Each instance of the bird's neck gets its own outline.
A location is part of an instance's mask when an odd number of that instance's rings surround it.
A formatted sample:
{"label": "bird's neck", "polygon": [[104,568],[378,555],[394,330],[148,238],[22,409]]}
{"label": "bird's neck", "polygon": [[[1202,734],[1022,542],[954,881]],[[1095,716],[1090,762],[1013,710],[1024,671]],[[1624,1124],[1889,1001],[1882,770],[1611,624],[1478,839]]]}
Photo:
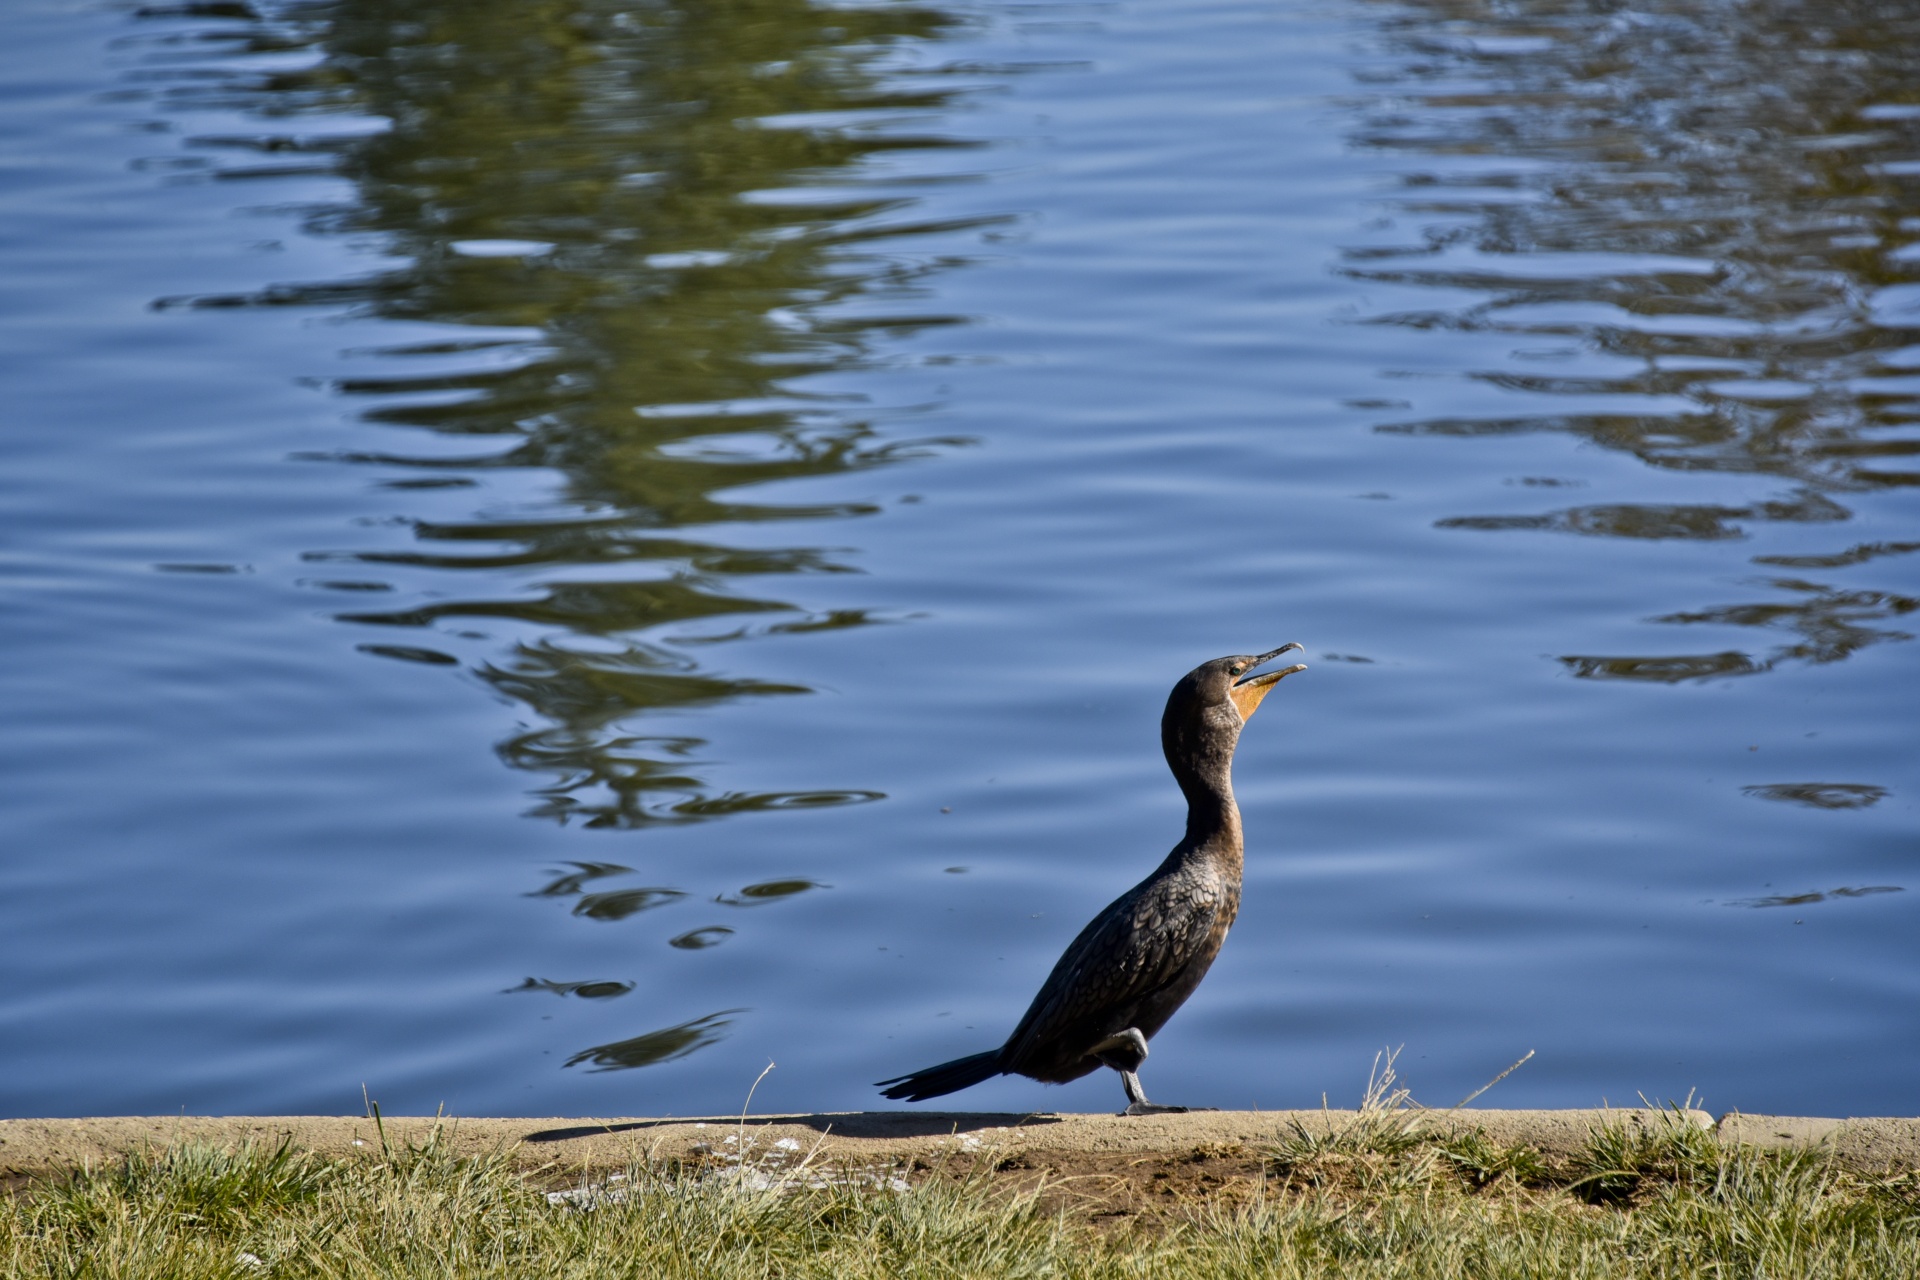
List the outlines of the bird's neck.
{"label": "bird's neck", "polygon": [[1231,763],[1238,736],[1238,724],[1183,740],[1168,741],[1167,761],[1188,803],[1186,834],[1176,852],[1179,856],[1229,862],[1236,871],[1244,854],[1240,816],[1232,789]]}
{"label": "bird's neck", "polygon": [[1218,789],[1196,790],[1182,784],[1188,800],[1187,830],[1180,846],[1191,854],[1238,864],[1243,854],[1243,836],[1239,812],[1229,783],[1224,783]]}

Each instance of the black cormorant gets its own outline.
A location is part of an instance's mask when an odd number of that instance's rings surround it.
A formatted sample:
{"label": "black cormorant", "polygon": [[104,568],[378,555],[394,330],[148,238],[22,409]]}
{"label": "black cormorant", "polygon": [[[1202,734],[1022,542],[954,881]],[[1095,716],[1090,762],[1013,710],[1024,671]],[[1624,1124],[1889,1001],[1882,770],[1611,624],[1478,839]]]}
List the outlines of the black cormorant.
{"label": "black cormorant", "polygon": [[1001,1047],[880,1082],[885,1097],[915,1101],[948,1094],[1001,1074],[1019,1074],[1047,1083],[1071,1082],[1105,1065],[1120,1072],[1132,1115],[1187,1110],[1148,1103],[1136,1074],[1148,1055],[1147,1042],[1194,991],[1218,954],[1239,907],[1243,866],[1243,835],[1230,777],[1232,758],[1242,727],[1281,678],[1305,669],[1304,663],[1257,675],[1259,665],[1300,646],[1291,642],[1265,654],[1222,657],[1198,666],[1175,685],[1162,716],[1161,733],[1165,757],[1189,805],[1185,835],[1154,872],[1099,913],[1068,946],[1013,1033]]}

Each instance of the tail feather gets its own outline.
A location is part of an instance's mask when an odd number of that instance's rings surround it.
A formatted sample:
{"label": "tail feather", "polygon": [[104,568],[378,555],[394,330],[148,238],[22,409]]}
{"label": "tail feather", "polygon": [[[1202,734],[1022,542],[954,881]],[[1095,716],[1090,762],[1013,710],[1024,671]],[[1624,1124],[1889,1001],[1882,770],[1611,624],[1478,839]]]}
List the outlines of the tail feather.
{"label": "tail feather", "polygon": [[947,1062],[899,1077],[877,1083],[886,1098],[918,1101],[951,1093],[967,1088],[1004,1072],[999,1064],[1000,1050],[996,1049]]}

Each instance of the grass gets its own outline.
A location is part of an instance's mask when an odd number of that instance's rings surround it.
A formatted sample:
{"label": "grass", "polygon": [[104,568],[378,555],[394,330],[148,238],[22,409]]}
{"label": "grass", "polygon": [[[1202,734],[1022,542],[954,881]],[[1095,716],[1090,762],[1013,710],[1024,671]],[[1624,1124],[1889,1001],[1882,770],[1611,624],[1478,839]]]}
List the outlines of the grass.
{"label": "grass", "polygon": [[514,1277],[1210,1277],[1740,1277],[1854,1277],[1871,1280],[1920,1275],[1920,1178],[1850,1173],[1815,1153],[1725,1146],[1674,1111],[1661,1124],[1601,1128],[1572,1160],[1556,1162],[1529,1148],[1498,1148],[1481,1136],[1427,1132],[1415,1113],[1375,1103],[1353,1123],[1295,1137],[1259,1157],[1241,1196],[1191,1195],[1115,1226],[1042,1181],[1018,1186],[988,1170],[926,1169],[911,1188],[791,1167],[748,1179],[737,1164],[640,1165],[585,1196],[551,1198],[558,1172],[527,1174],[503,1155],[458,1157],[436,1141],[341,1159],[253,1146],[230,1152],[190,1146],[137,1154],[116,1167],[87,1169],[0,1198],[0,1273],[10,1277]]}

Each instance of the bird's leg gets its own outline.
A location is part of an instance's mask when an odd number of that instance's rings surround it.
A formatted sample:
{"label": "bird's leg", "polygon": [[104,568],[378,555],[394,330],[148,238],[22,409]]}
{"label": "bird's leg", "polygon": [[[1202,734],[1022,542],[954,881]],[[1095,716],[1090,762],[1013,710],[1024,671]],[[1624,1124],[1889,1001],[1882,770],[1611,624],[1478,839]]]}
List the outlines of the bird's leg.
{"label": "bird's leg", "polygon": [[1129,1099],[1129,1106],[1123,1114],[1130,1116],[1149,1114],[1184,1113],[1189,1109],[1182,1106],[1164,1106],[1151,1103],[1146,1097],[1136,1072],[1123,1070],[1121,1074],[1123,1087]]}
{"label": "bird's leg", "polygon": [[1137,1028],[1129,1027],[1094,1046],[1090,1053],[1102,1062],[1120,1072],[1124,1089],[1129,1099],[1129,1106],[1123,1114],[1130,1116],[1153,1114],[1185,1113],[1190,1109],[1180,1106],[1165,1106],[1149,1103],[1136,1073],[1149,1054],[1146,1039]]}

